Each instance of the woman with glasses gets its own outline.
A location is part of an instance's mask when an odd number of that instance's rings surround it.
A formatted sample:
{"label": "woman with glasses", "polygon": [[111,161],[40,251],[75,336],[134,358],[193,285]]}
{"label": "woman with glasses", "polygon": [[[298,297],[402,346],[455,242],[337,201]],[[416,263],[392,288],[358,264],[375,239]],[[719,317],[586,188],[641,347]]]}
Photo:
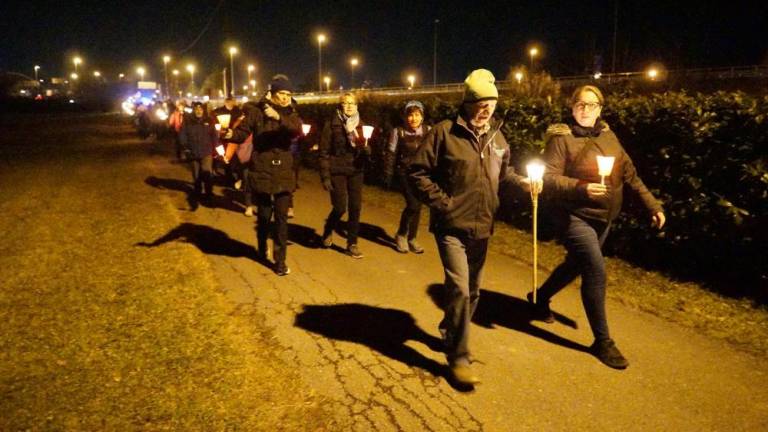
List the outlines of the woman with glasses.
{"label": "woman with glasses", "polygon": [[[555,320],[549,306],[551,298],[580,275],[582,279],[581,298],[595,340],[590,350],[601,361],[611,368],[624,369],[629,365],[611,338],[608,329],[605,304],[606,276],[604,258],[601,250],[611,226],[621,207],[624,184],[638,195],[646,208],[652,225],[661,230],[666,220],[661,205],[648,190],[638,175],[632,161],[606,123],[600,118],[604,97],[597,87],[587,85],[577,89],[570,98],[573,119],[567,123],[552,125],[548,128],[544,156],[546,167],[544,178],[546,188],[562,211],[558,217],[563,224],[562,241],[567,251],[567,258],[552,273],[539,289],[534,308],[536,318],[549,323]],[[598,169],[598,157],[613,157],[613,165],[610,172]],[[529,292],[528,299],[532,302],[534,297]]]}

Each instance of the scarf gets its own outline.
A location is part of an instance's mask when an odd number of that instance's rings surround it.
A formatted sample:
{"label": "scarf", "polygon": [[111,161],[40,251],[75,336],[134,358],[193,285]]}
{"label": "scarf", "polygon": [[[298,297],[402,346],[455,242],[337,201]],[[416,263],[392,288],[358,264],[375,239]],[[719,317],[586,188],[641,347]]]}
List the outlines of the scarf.
{"label": "scarf", "polygon": [[604,128],[604,124],[599,118],[593,127],[584,127],[573,121],[569,125],[571,129],[572,133],[575,137],[598,137]]}
{"label": "scarf", "polygon": [[343,124],[347,135],[348,141],[352,147],[355,147],[355,144],[359,136],[357,130],[360,120],[359,112],[357,112],[353,115],[348,117],[339,111],[338,113],[339,117]]}

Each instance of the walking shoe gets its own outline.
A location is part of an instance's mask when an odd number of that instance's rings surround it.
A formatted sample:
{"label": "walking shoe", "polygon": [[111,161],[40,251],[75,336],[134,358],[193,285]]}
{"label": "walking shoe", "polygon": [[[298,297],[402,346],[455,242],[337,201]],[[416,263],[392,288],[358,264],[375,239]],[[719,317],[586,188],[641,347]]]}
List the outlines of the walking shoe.
{"label": "walking shoe", "polygon": [[419,254],[420,254],[424,253],[424,249],[418,243],[415,239],[413,239],[408,241],[408,245],[409,249],[412,253]]}
{"label": "walking shoe", "polygon": [[360,251],[357,245],[358,244],[349,244],[347,248],[347,254],[353,258],[357,259],[361,259],[364,256]]}
{"label": "walking shoe", "polygon": [[453,378],[456,382],[463,385],[472,386],[481,382],[480,378],[474,373],[469,365],[461,363],[453,364],[450,367]]}
{"label": "walking shoe", "polygon": [[610,367],[616,369],[626,369],[629,364],[627,360],[621,353],[616,346],[614,341],[611,339],[606,339],[602,340],[596,340],[590,348],[590,350],[601,362]]}
{"label": "walking shoe", "polygon": [[291,270],[283,263],[284,264],[280,264],[276,265],[275,269],[275,273],[279,276],[285,276],[291,273]]}
{"label": "walking shoe", "polygon": [[290,218],[294,218],[294,211],[293,207],[289,207],[287,211],[287,217]]}
{"label": "walking shoe", "polygon": [[530,305],[533,319],[545,322],[546,323],[554,323],[555,319],[553,314],[549,306],[549,302],[543,303],[542,302],[536,303],[533,302],[533,292],[529,292],[526,296]]}
{"label": "walking shoe", "polygon": [[254,215],[253,208],[252,206],[247,206],[244,212],[244,215],[250,217],[251,217]]}
{"label": "walking shoe", "polygon": [[405,253],[404,254],[408,252],[408,242],[405,236],[404,236],[398,234],[395,239],[396,241],[396,248],[397,252],[401,253]]}
{"label": "walking shoe", "polygon": [[324,235],[322,239],[322,246],[325,248],[330,248],[333,244],[333,234],[331,233],[327,233],[329,234]]}

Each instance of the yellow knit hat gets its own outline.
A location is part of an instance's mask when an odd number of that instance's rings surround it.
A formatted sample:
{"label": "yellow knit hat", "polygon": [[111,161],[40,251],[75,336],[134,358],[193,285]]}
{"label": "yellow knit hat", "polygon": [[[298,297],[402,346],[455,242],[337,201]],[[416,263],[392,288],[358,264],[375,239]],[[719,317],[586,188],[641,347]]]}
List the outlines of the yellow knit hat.
{"label": "yellow knit hat", "polygon": [[466,79],[463,100],[465,102],[473,102],[491,99],[498,99],[498,91],[494,83],[495,82],[495,78],[491,72],[485,69],[478,69],[471,72]]}

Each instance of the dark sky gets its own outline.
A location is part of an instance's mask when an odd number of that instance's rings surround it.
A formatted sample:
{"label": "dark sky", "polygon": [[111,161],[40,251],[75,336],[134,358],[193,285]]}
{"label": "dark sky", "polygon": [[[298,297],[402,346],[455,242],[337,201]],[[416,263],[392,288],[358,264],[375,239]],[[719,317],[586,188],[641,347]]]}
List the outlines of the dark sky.
{"label": "dark sky", "polygon": [[[49,2],[12,0],[0,4],[0,69],[32,74],[32,65],[40,64],[43,77],[72,71],[71,54],[77,52],[83,57],[87,70],[99,69],[110,76],[120,72],[131,73],[139,63],[147,66],[153,79],[162,79],[161,55],[167,51],[177,60],[194,60],[205,76],[228,65],[229,59],[226,49],[230,40],[242,50],[235,58],[238,86],[244,84],[246,59],[258,64],[260,82],[277,72],[287,73],[296,84],[317,85],[317,30],[324,30],[330,39],[323,47],[323,66],[336,82],[348,86],[350,78],[349,58],[356,53],[363,64],[356,70],[356,81],[366,77],[376,85],[401,84],[406,70],[414,70],[421,81],[432,82],[433,22],[438,18],[438,82],[460,82],[469,70],[485,66],[502,79],[514,64],[527,64],[526,45],[537,40],[543,48],[542,65],[556,77],[591,72],[596,55],[602,57],[603,73],[611,70],[614,11],[615,1],[407,1],[223,1],[223,6],[213,13],[221,0],[191,1],[69,1]],[[636,1],[618,0],[617,71],[638,71],[654,60],[672,68],[764,64],[768,56],[768,2],[748,9],[742,1],[721,2]],[[198,42],[194,42],[211,17],[210,25]]]}

